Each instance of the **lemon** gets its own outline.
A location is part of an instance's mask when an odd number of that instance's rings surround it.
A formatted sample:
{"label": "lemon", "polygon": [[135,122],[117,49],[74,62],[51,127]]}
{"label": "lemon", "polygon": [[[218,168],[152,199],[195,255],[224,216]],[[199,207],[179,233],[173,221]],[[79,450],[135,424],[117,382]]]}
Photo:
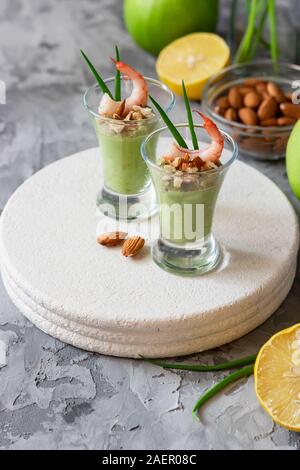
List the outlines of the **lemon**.
{"label": "lemon", "polygon": [[176,40],[162,50],[157,60],[156,67],[157,73],[160,79],[176,93],[182,95],[182,79],[185,83],[187,92],[189,98],[196,100],[200,99],[203,88],[209,78],[220,71],[229,63],[230,57],[230,49],[224,40],[218,35],[211,33],[193,33]]}
{"label": "lemon", "polygon": [[254,371],[255,387],[256,394],[261,404],[273,419],[278,424],[290,430],[300,432],[300,324],[297,324],[274,335],[261,349],[256,360]]}

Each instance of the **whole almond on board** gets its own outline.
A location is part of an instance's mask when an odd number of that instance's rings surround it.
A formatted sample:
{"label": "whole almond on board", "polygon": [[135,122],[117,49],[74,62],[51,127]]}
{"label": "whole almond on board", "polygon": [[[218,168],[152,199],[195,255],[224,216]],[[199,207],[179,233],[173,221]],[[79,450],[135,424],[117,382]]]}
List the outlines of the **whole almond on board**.
{"label": "whole almond on board", "polygon": [[234,87],[235,88],[231,88],[228,95],[228,98],[230,106],[231,107],[235,109],[240,109],[243,105],[243,98],[241,94],[239,93],[238,89]]}
{"label": "whole almond on board", "polygon": [[298,119],[286,116],[284,116],[277,119],[277,124],[280,126],[286,126],[293,125],[297,120]]}
{"label": "whole almond on board", "polygon": [[126,237],[128,233],[117,231],[113,232],[111,232],[103,234],[97,237],[97,243],[103,246],[112,247],[116,246],[122,243]]}
{"label": "whole almond on board", "polygon": [[285,95],[283,91],[276,83],[272,82],[268,82],[267,87],[267,91],[269,95],[274,97],[276,99],[277,103],[281,103],[286,101],[286,99]]}
{"label": "whole almond on board", "polygon": [[258,116],[261,121],[275,117],[277,113],[278,107],[277,103],[274,97],[269,97],[262,102],[258,110]]}
{"label": "whole almond on board", "polygon": [[255,111],[253,109],[244,107],[245,108],[241,108],[238,112],[239,117],[242,122],[247,125],[256,125],[257,123],[257,115]]}
{"label": "whole almond on board", "polygon": [[244,96],[244,103],[245,107],[256,108],[258,107],[261,102],[262,99],[260,95],[257,93],[253,91]]}
{"label": "whole almond on board", "polygon": [[217,105],[221,107],[222,108],[228,108],[230,106],[228,97],[227,96],[224,96],[220,97],[217,101]]}
{"label": "whole almond on board", "polygon": [[145,241],[142,237],[136,236],[130,238],[125,241],[122,247],[122,254],[126,257],[132,257],[136,255],[143,247],[145,243]]}
{"label": "whole almond on board", "polygon": [[236,110],[232,108],[228,108],[225,113],[224,117],[229,120],[232,121],[236,121],[238,120],[238,116]]}
{"label": "whole almond on board", "polygon": [[285,116],[291,117],[296,119],[300,119],[300,105],[294,104],[289,102],[285,102],[280,104],[280,108],[282,112]]}
{"label": "whole almond on board", "polygon": [[277,126],[278,122],[277,124],[277,119],[275,118],[268,118],[270,119],[266,119],[260,122],[260,125],[264,127],[268,127]]}

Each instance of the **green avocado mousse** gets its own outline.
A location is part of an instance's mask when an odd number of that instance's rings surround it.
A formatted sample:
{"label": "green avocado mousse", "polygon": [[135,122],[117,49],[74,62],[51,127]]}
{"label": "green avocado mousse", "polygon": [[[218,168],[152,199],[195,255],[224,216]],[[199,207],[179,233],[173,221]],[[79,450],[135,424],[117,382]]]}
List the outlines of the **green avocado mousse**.
{"label": "green avocado mousse", "polygon": [[[161,231],[163,238],[175,244],[184,244],[193,243],[210,235],[211,231],[215,206],[220,188],[222,182],[220,178],[213,176],[201,175],[201,178],[195,173],[188,176],[184,174],[180,174],[180,169],[173,172],[168,169],[169,176],[165,177],[159,191],[159,205],[161,213]],[[170,169],[174,167],[170,166]]]}
{"label": "green avocado mousse", "polygon": [[119,51],[116,46],[116,59],[112,59],[116,70],[114,77],[103,80],[85,53],[81,52],[90,70],[98,82],[86,91],[84,98],[85,108],[89,111],[98,140],[102,159],[102,174],[103,182],[102,187],[98,194],[97,203],[99,209],[104,214],[117,219],[126,219],[147,218],[157,211],[156,200],[147,166],[141,155],[141,145],[147,135],[159,127],[161,120],[160,115],[153,110],[149,103],[149,95],[154,96],[161,104],[166,113],[170,111],[174,105],[174,95],[166,86],[156,80],[144,77],[135,69],[121,61]]}
{"label": "green avocado mousse", "polygon": [[[160,235],[157,241],[153,244],[152,251],[153,260],[163,269],[181,275],[192,276],[204,274],[216,268],[222,258],[220,246],[214,237],[212,231],[215,209],[218,197],[226,172],[237,157],[238,152],[236,143],[229,135],[219,130],[213,121],[209,119],[200,112],[196,111],[204,121],[203,125],[194,125],[192,114],[183,83],[183,89],[187,111],[188,123],[174,125],[155,100],[151,99],[167,126],[157,130],[147,137],[142,146],[142,153],[150,171],[158,202],[159,208]],[[182,135],[190,135],[189,141],[184,139]]]}

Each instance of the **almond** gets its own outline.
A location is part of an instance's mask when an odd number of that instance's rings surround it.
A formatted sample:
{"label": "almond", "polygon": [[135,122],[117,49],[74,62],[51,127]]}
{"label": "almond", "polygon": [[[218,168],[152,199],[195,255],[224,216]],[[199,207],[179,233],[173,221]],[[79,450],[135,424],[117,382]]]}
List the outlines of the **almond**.
{"label": "almond", "polygon": [[245,108],[241,108],[238,112],[239,117],[242,122],[247,125],[256,125],[257,123],[257,115],[255,111],[251,108],[243,107]]}
{"label": "almond", "polygon": [[260,122],[260,125],[264,127],[268,127],[277,126],[277,119],[275,118],[268,118],[270,119],[266,119]]}
{"label": "almond", "polygon": [[116,113],[114,113],[112,117],[113,117],[113,119],[117,120],[121,120],[122,119],[121,116]]}
{"label": "almond", "polygon": [[257,108],[261,102],[261,96],[257,93],[253,91],[244,96],[244,105],[247,107],[253,108]]}
{"label": "almond", "polygon": [[188,163],[184,162],[183,162],[181,166],[182,171],[186,171],[188,169],[189,165]]}
{"label": "almond", "polygon": [[266,144],[264,143],[263,139],[262,139],[258,137],[246,137],[243,141],[241,145],[241,148],[252,151],[254,151],[254,150],[259,153],[263,152]]}
{"label": "almond", "polygon": [[122,116],[124,112],[125,106],[125,100],[122,100],[120,103],[120,104],[117,110],[116,109],[116,114],[120,116]]}
{"label": "almond", "polygon": [[270,98],[270,96],[267,91],[262,91],[261,93],[263,100],[266,100]]}
{"label": "almond", "polygon": [[269,95],[274,97],[276,99],[277,103],[281,103],[286,101],[286,99],[285,95],[283,91],[278,85],[273,82],[268,82],[267,87],[267,91]]}
{"label": "almond", "polygon": [[227,96],[224,96],[220,97],[217,101],[217,105],[222,108],[228,108],[230,106],[228,97]]}
{"label": "almond", "polygon": [[291,117],[296,119],[300,119],[300,105],[294,104],[289,102],[285,102],[280,104],[280,108],[282,112],[285,116]]}
{"label": "almond", "polygon": [[133,112],[132,116],[132,120],[141,120],[143,119],[143,115],[140,112],[136,111],[137,112]]}
{"label": "almond", "polygon": [[123,242],[127,235],[127,233],[118,231],[114,231],[116,232],[111,232],[103,234],[97,237],[97,243],[104,246],[111,247],[117,246]]}
{"label": "almond", "polygon": [[225,113],[225,119],[232,121],[238,121],[238,116],[236,110],[232,108],[228,108]]}
{"label": "almond", "polygon": [[184,160],[180,157],[176,157],[172,163],[172,166],[176,167],[174,168],[179,168],[183,161]]}
{"label": "almond", "polygon": [[192,163],[193,167],[197,167],[199,170],[203,164],[203,163],[202,159],[198,156],[196,157],[192,160]]}
{"label": "almond", "polygon": [[226,110],[226,109],[221,107],[217,105],[216,107],[215,105],[214,112],[217,114],[223,117],[224,117]]}
{"label": "almond", "polygon": [[278,108],[277,103],[274,97],[269,97],[264,100],[261,104],[258,110],[258,116],[261,121],[268,119],[273,118],[276,116]]}
{"label": "almond", "polygon": [[243,105],[243,98],[241,94],[239,93],[238,89],[234,87],[230,89],[228,96],[229,103],[232,108],[236,109],[240,109]]}
{"label": "almond", "polygon": [[244,96],[249,93],[254,91],[253,87],[247,86],[240,86],[238,89],[239,93],[243,96]]}
{"label": "almond", "polygon": [[181,157],[183,162],[185,162],[185,163],[190,161],[190,158],[188,153],[184,153],[186,154],[182,157]]}
{"label": "almond", "polygon": [[130,238],[125,241],[122,247],[122,252],[123,256],[128,257],[132,257],[136,255],[143,247],[145,243],[145,241],[142,237],[138,236],[135,236]]}
{"label": "almond", "polygon": [[292,125],[297,121],[296,118],[288,117],[289,116],[284,116],[277,119],[277,124],[280,126],[287,126]]}
{"label": "almond", "polygon": [[244,81],[244,85],[252,87],[256,87],[259,84],[265,84],[265,81],[261,80],[263,79],[255,78],[249,78]]}
{"label": "almond", "polygon": [[285,154],[288,141],[288,138],[286,137],[281,137],[276,140],[274,147],[275,151],[280,153]]}
{"label": "almond", "polygon": [[257,84],[255,88],[256,88],[256,91],[260,94],[268,93],[267,92],[267,84],[265,82],[261,82]]}

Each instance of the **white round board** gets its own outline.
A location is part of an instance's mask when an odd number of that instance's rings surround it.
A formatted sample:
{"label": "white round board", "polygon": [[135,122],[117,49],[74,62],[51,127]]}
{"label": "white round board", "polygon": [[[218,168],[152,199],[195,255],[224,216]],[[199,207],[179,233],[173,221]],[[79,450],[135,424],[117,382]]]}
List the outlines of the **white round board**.
{"label": "white round board", "polygon": [[[216,347],[240,337],[264,322],[280,305],[290,290],[295,274],[299,235],[297,218],[288,200],[275,184],[256,170],[241,162],[236,162],[227,175],[217,205],[214,226],[214,232],[222,247],[224,260],[217,270],[204,276],[187,278],[167,273],[155,265],[151,258],[149,240],[141,254],[131,260],[122,257],[120,247],[109,249],[96,244],[96,236],[108,229],[124,228],[115,221],[101,216],[96,210],[95,199],[101,184],[99,149],[90,149],[54,163],[34,175],[17,190],[6,205],[0,220],[0,258],[2,277],[9,295],[20,311],[42,330],[63,341],[84,349],[110,355],[130,357],[164,357],[189,354]],[[149,233],[149,221],[134,223],[128,228],[130,233]],[[152,230],[157,231],[158,220],[156,216],[151,223]]]}

